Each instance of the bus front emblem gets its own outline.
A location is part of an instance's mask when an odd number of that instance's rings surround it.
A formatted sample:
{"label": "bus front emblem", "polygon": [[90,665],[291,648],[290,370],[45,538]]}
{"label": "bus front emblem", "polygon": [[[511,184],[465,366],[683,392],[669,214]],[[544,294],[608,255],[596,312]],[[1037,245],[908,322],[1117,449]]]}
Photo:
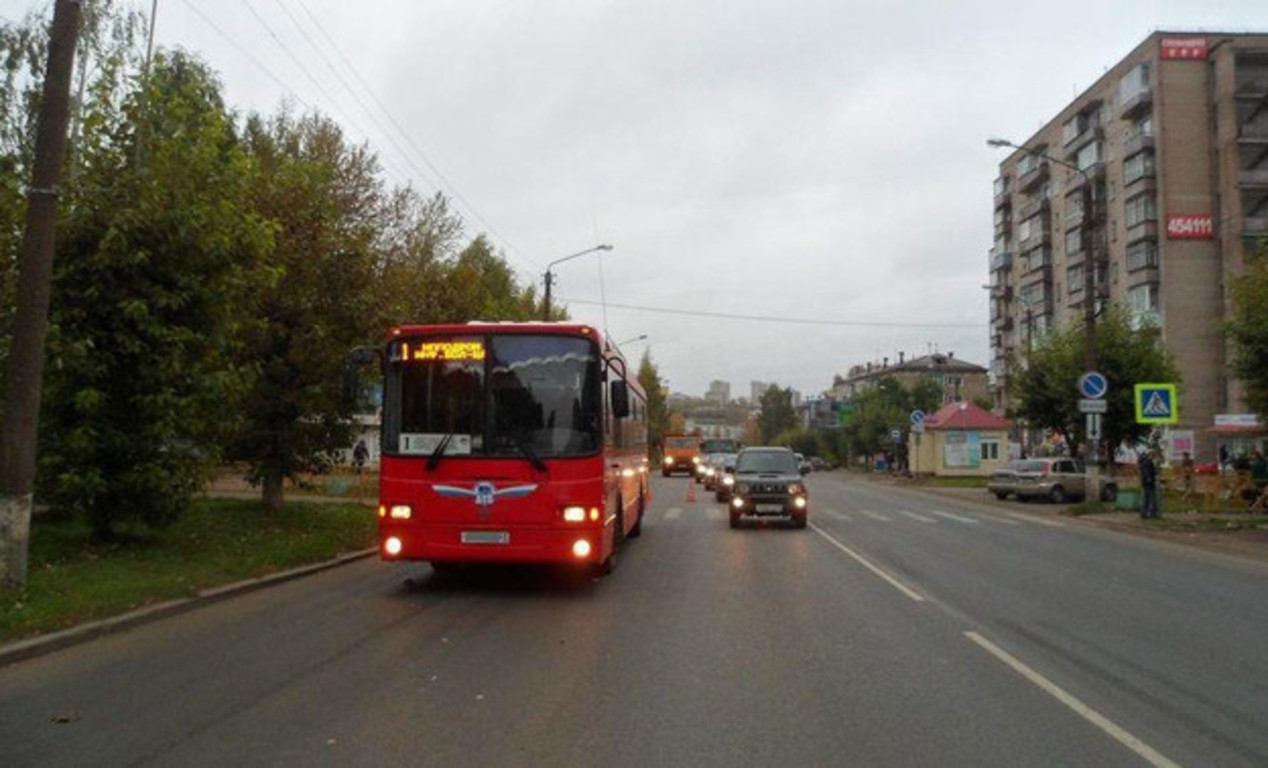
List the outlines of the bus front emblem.
{"label": "bus front emblem", "polygon": [[452,498],[471,498],[478,508],[481,517],[486,517],[491,510],[489,508],[500,498],[519,498],[530,494],[538,488],[537,484],[530,484],[498,488],[490,481],[479,481],[471,489],[454,486],[437,484],[433,486],[435,492],[443,497]]}

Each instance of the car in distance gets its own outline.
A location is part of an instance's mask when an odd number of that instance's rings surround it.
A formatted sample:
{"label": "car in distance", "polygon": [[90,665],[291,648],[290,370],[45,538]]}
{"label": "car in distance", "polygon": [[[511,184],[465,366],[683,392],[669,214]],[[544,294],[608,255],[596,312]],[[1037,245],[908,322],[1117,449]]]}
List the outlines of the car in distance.
{"label": "car in distance", "polygon": [[737,454],[725,454],[716,470],[716,475],[713,486],[716,502],[729,502],[735,481],[735,466]]}
{"label": "car in distance", "polygon": [[1015,490],[1017,482],[1017,473],[1019,468],[1027,464],[1027,460],[1014,460],[1003,466],[998,467],[992,471],[988,479],[987,490],[1001,500],[1007,499]]}
{"label": "car in distance", "polygon": [[694,478],[696,467],[700,460],[700,452],[701,439],[698,435],[690,434],[666,434],[663,443],[662,474],[667,477],[674,473],[683,472]]}
{"label": "car in distance", "polygon": [[769,518],[787,518],[795,528],[806,528],[809,509],[807,489],[799,470],[797,457],[791,449],[780,447],[753,447],[742,449],[737,456],[733,475],[734,481],[728,506],[731,528],[739,527],[744,517]]}
{"label": "car in distance", "polygon": [[[1069,500],[1086,498],[1088,480],[1086,470],[1081,460],[1063,457],[1044,458],[1021,460],[1015,470],[1015,481],[1012,492],[1021,500],[1043,498],[1055,503],[1064,503]],[[1101,485],[1101,501],[1113,502],[1117,496],[1117,484],[1111,479],[1103,478]]]}

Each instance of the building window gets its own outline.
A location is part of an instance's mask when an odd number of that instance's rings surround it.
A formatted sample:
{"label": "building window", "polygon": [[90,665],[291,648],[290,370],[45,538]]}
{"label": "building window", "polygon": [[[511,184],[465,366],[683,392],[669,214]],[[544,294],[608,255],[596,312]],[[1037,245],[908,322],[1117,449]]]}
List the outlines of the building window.
{"label": "building window", "polygon": [[990,438],[982,438],[979,444],[981,453],[980,457],[982,461],[998,461],[999,457],[999,440]]}
{"label": "building window", "polygon": [[1065,252],[1068,257],[1082,253],[1082,228],[1077,228],[1067,231],[1065,237]]}
{"label": "building window", "polygon": [[1126,268],[1128,272],[1149,267],[1156,267],[1158,263],[1158,255],[1157,244],[1152,240],[1144,240],[1128,246],[1126,254]]}
{"label": "building window", "polygon": [[995,179],[994,184],[994,195],[999,196],[1005,194],[1008,190],[1008,181],[1007,177],[1000,177]]}
{"label": "building window", "polygon": [[1085,280],[1084,265],[1081,263],[1067,268],[1066,279],[1069,290],[1069,293],[1075,293],[1083,290]]}
{"label": "building window", "polygon": [[1025,306],[1030,307],[1045,304],[1048,298],[1047,287],[1044,282],[1037,282],[1023,287],[1019,293],[1020,302]]}
{"label": "building window", "polygon": [[1146,116],[1141,119],[1131,124],[1127,131],[1125,138],[1129,142],[1139,138],[1152,136],[1152,116]]}
{"label": "building window", "polygon": [[1156,220],[1155,202],[1153,194],[1144,194],[1128,199],[1125,204],[1125,215],[1127,228],[1130,229],[1140,224]]}
{"label": "building window", "polygon": [[1130,184],[1139,179],[1145,177],[1153,176],[1155,170],[1154,153],[1150,151],[1141,151],[1124,160],[1123,171],[1125,184]]}
{"label": "building window", "polygon": [[1024,241],[1032,237],[1040,236],[1044,230],[1042,218],[1042,214],[1038,214],[1028,218],[1021,222],[1018,234],[1020,240]]}
{"label": "building window", "polygon": [[1133,328],[1140,328],[1147,324],[1157,324],[1159,303],[1159,287],[1157,283],[1150,282],[1130,288],[1127,292],[1127,303]]}
{"label": "building window", "polygon": [[1101,161],[1102,152],[1102,143],[1098,141],[1089,144],[1080,149],[1076,157],[1076,166],[1081,170],[1086,170]]}
{"label": "building window", "polygon": [[1043,247],[1028,250],[1022,257],[1023,267],[1023,272],[1027,272],[1047,266],[1051,265],[1051,254],[1050,249]]}
{"label": "building window", "polygon": [[1029,173],[1038,167],[1038,157],[1034,155],[1027,153],[1018,161],[1017,172],[1019,176],[1023,176]]}
{"label": "building window", "polygon": [[1120,106],[1125,104],[1138,95],[1150,91],[1150,66],[1147,61],[1136,66],[1120,79],[1118,99]]}

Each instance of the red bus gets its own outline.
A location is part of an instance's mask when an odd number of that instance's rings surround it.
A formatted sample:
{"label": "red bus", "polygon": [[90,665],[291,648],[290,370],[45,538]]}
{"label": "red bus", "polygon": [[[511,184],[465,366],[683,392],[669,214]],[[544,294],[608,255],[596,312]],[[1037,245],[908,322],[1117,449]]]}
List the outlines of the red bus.
{"label": "red bus", "polygon": [[593,327],[578,324],[476,322],[464,325],[402,326],[389,331],[383,358],[384,375],[378,541],[383,561],[428,561],[438,570],[466,563],[573,563],[610,573],[623,539],[637,537],[651,496],[648,484],[645,395],[619,352]]}

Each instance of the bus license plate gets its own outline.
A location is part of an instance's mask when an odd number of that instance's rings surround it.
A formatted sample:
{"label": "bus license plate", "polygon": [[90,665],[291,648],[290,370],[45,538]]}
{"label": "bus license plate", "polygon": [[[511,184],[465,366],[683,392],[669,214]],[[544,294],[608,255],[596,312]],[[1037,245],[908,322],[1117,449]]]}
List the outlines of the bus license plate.
{"label": "bus license plate", "polygon": [[466,544],[497,545],[505,545],[510,543],[510,536],[509,532],[486,531],[463,531],[461,534],[461,543]]}
{"label": "bus license plate", "polygon": [[761,513],[780,513],[784,511],[783,505],[779,504],[757,504],[755,508],[756,512]]}

